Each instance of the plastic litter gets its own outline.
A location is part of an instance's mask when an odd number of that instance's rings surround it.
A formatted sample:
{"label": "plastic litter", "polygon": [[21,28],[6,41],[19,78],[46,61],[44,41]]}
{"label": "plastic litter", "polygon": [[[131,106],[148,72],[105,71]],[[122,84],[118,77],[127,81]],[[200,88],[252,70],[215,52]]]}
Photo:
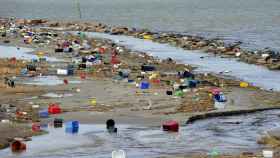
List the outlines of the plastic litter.
{"label": "plastic litter", "polygon": [[97,105],[97,101],[96,98],[92,98],[91,97],[90,102],[92,106],[96,106]]}
{"label": "plastic litter", "polygon": [[144,90],[145,89],[149,89],[150,87],[150,83],[145,81],[143,81],[142,83],[141,81],[140,88]]}
{"label": "plastic litter", "polygon": [[57,69],[57,75],[68,75],[68,70],[66,69]]}
{"label": "plastic litter", "polygon": [[169,95],[173,95],[173,92],[171,91],[166,91],[166,94]]}
{"label": "plastic litter", "polygon": [[172,120],[164,122],[162,126],[164,131],[178,132],[179,130],[179,123],[177,121]]}
{"label": "plastic litter", "polygon": [[273,158],[273,151],[269,150],[264,150],[262,151],[264,158]]}
{"label": "plastic litter", "polygon": [[112,154],[112,158],[126,158],[126,154],[125,151],[121,150],[116,150],[118,151],[113,151]]}
{"label": "plastic litter", "polygon": [[77,121],[70,121],[66,123],[66,133],[78,133],[79,129],[79,122]]}
{"label": "plastic litter", "polygon": [[247,88],[249,85],[249,83],[245,82],[240,82],[240,87],[243,88]]}
{"label": "plastic litter", "polygon": [[21,152],[25,151],[27,147],[26,148],[26,144],[18,140],[16,140],[12,142],[10,146],[13,153],[14,152]]}
{"label": "plastic litter", "polygon": [[63,119],[57,118],[55,118],[53,124],[54,122],[54,126],[55,128],[59,128],[63,127]]}
{"label": "plastic litter", "polygon": [[115,126],[115,121],[112,119],[110,119],[106,121],[106,127],[109,133],[117,133],[117,128]]}
{"label": "plastic litter", "polygon": [[47,109],[45,110],[43,110],[39,111],[39,117],[42,118],[48,118],[49,117],[49,113]]}
{"label": "plastic litter", "polygon": [[141,68],[141,70],[145,72],[148,71],[155,71],[156,70],[154,66],[150,65],[142,65]]}
{"label": "plastic litter", "polygon": [[32,131],[35,132],[39,132],[40,130],[40,123],[33,123],[32,126]]}
{"label": "plastic litter", "polygon": [[58,114],[62,112],[61,108],[60,107],[57,103],[52,103],[54,104],[50,104],[48,108],[48,110],[49,114]]}

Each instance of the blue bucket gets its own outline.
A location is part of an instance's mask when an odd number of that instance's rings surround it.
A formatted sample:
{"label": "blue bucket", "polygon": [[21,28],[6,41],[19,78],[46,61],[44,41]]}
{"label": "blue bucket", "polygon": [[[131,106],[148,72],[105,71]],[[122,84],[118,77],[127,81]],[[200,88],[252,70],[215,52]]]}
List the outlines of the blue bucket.
{"label": "blue bucket", "polygon": [[140,88],[143,89],[149,89],[150,85],[150,83],[148,82],[141,82]]}
{"label": "blue bucket", "polygon": [[77,121],[70,121],[66,123],[66,128],[79,128],[79,122]]}
{"label": "blue bucket", "polygon": [[217,102],[226,102],[227,101],[226,97],[222,94],[216,94],[214,97]]}
{"label": "blue bucket", "polygon": [[79,128],[66,128],[65,132],[66,130],[66,133],[78,133],[79,132]]}
{"label": "blue bucket", "polygon": [[66,123],[66,133],[78,133],[79,129],[79,122],[77,121],[70,121]]}
{"label": "blue bucket", "polygon": [[39,111],[39,117],[42,118],[48,118],[49,116],[48,110],[46,109],[47,110],[43,110]]}

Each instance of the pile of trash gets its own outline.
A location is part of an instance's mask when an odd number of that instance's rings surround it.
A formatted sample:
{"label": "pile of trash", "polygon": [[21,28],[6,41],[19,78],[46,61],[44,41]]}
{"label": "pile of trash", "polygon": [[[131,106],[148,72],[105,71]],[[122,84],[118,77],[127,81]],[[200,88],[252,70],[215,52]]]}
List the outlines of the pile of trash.
{"label": "pile of trash", "polygon": [[176,33],[157,32],[153,32],[149,30],[115,26],[109,26],[101,23],[97,23],[93,22],[91,23],[87,22],[78,24],[69,22],[56,22],[48,21],[43,25],[50,27],[58,28],[62,28],[65,30],[86,31],[91,32],[95,32],[108,33],[114,35],[125,35],[152,41],[162,43],[167,43],[173,46],[179,47],[188,50],[202,50],[210,53],[217,54],[223,57],[237,58],[245,62],[258,65],[262,65],[274,70],[280,70],[280,55],[278,51],[267,48],[260,50],[255,51],[242,49],[241,46],[242,42],[238,41],[234,43],[227,43],[220,39],[215,38],[213,39],[209,39],[202,37],[192,35],[188,35]]}

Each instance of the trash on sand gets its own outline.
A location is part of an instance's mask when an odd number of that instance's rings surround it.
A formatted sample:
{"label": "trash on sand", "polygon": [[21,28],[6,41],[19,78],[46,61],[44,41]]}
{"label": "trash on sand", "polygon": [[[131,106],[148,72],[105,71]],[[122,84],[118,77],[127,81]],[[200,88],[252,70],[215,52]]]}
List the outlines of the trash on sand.
{"label": "trash on sand", "polygon": [[69,83],[67,79],[64,79],[63,81],[66,86],[68,83]]}
{"label": "trash on sand", "polygon": [[156,70],[154,66],[150,65],[142,65],[141,68],[141,70],[145,72],[148,71],[155,71]]}
{"label": "trash on sand", "polygon": [[43,110],[39,111],[39,117],[42,118],[48,118],[49,116],[48,110],[46,109],[47,110]]}
{"label": "trash on sand", "polygon": [[183,97],[184,96],[184,92],[182,90],[178,90],[175,92],[175,96],[179,97]]}
{"label": "trash on sand", "polygon": [[225,104],[222,102],[215,101],[214,106],[216,109],[225,109]]}
{"label": "trash on sand", "polygon": [[264,150],[262,151],[264,158],[273,158],[273,151],[269,150]]}
{"label": "trash on sand", "polygon": [[57,75],[68,75],[68,70],[66,69],[57,69]]}
{"label": "trash on sand", "polygon": [[169,95],[173,95],[173,92],[171,91],[166,91],[166,94]]}
{"label": "trash on sand", "polygon": [[116,150],[118,151],[114,150],[112,153],[112,158],[126,158],[126,154],[125,151],[121,150]]}
{"label": "trash on sand", "polygon": [[50,104],[48,108],[48,110],[49,114],[58,114],[62,112],[61,108],[60,107],[57,103],[52,103],[54,104]]}
{"label": "trash on sand", "polygon": [[14,152],[22,152],[26,150],[26,144],[19,140],[16,140],[12,142],[10,146],[13,153]]}
{"label": "trash on sand", "polygon": [[207,154],[212,158],[217,158],[219,156],[219,152],[215,150],[213,150],[209,153]]}
{"label": "trash on sand", "polygon": [[214,95],[214,99],[218,102],[226,102],[227,100],[224,94],[220,92],[219,94]]}
{"label": "trash on sand", "polygon": [[40,123],[36,123],[38,122],[32,124],[32,131],[35,132],[39,132],[40,130]]}
{"label": "trash on sand", "polygon": [[141,81],[140,88],[143,89],[149,89],[150,87],[150,83],[145,81],[143,81],[142,83]]}
{"label": "trash on sand", "polygon": [[77,121],[70,121],[66,123],[66,133],[78,133],[79,129],[79,122]]}
{"label": "trash on sand", "polygon": [[96,106],[97,102],[96,98],[92,98],[91,97],[90,102],[92,106]]}
{"label": "trash on sand", "polygon": [[115,126],[115,121],[112,119],[110,119],[106,121],[106,127],[109,133],[117,133],[117,128]]}
{"label": "trash on sand", "polygon": [[10,123],[10,120],[1,120],[1,123]]}
{"label": "trash on sand", "polygon": [[38,105],[32,105],[32,109],[37,109],[41,106]]}
{"label": "trash on sand", "polygon": [[53,124],[54,122],[54,126],[55,128],[59,128],[63,127],[63,119],[59,118],[55,118]]}
{"label": "trash on sand", "polygon": [[217,88],[214,88],[210,89],[211,94],[216,95],[220,93],[221,91],[221,89]]}
{"label": "trash on sand", "polygon": [[178,132],[179,130],[179,123],[177,121],[172,120],[164,122],[162,126],[164,131]]}
{"label": "trash on sand", "polygon": [[247,88],[249,85],[249,83],[245,82],[240,82],[240,87],[243,88]]}

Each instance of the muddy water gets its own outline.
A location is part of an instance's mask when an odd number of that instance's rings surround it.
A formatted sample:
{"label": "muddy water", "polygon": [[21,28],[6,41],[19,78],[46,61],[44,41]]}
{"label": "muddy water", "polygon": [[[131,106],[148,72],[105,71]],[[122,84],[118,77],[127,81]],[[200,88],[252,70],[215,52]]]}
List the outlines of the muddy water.
{"label": "muddy water", "polygon": [[[155,43],[151,41],[133,38],[134,37],[121,36],[117,36],[99,33],[88,33],[89,36],[96,37],[105,38],[110,39],[118,43],[126,46],[134,50],[139,51],[146,52],[153,56],[159,57],[160,59],[164,59],[170,57],[181,63],[194,65],[198,66],[198,71],[220,73],[220,72],[229,71],[226,75],[229,75],[250,82],[255,85],[263,88],[268,89],[280,90],[280,80],[277,78],[280,78],[280,73],[276,71],[271,71],[263,67],[239,62],[235,59],[227,59],[216,57],[210,54],[203,53],[199,51],[189,51],[174,47],[164,44]],[[199,58],[203,55],[203,59]]]}
{"label": "muddy water", "polygon": [[[180,128],[180,133],[169,133],[162,131],[160,127],[148,127],[132,125],[118,125],[119,134],[115,135],[111,135],[107,133],[104,125],[81,125],[79,133],[75,134],[65,133],[65,128],[60,128],[56,129],[52,127],[45,128],[50,132],[47,135],[34,137],[33,141],[27,142],[28,150],[20,155],[21,158],[66,158],[70,157],[75,158],[90,158],[94,157],[103,158],[109,158],[112,150],[121,149],[126,151],[128,157],[141,158],[147,158],[179,154],[202,153],[206,154],[214,150],[220,153],[228,153],[235,154],[246,151],[261,151],[262,147],[256,143],[257,139],[267,130],[279,127],[280,116],[280,110],[274,110],[245,115],[226,117],[221,117],[198,121],[193,124],[189,124]],[[9,149],[0,151],[0,157],[10,158],[17,157],[11,153]]]}

